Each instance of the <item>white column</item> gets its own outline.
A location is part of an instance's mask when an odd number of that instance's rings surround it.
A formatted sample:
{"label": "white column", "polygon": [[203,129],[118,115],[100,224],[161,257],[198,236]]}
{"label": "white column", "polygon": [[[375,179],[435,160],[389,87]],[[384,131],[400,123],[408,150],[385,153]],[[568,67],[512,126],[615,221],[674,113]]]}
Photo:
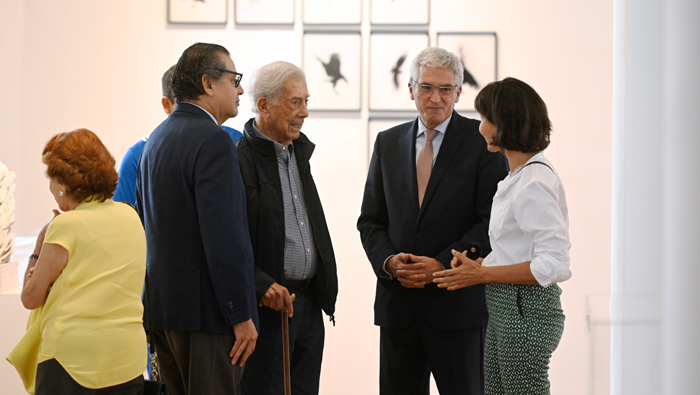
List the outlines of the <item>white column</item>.
{"label": "white column", "polygon": [[700,169],[700,107],[700,11],[700,2],[692,0],[614,0],[613,174],[612,275],[611,317],[613,321],[611,344],[611,394],[700,394],[700,340],[695,334],[700,326]]}
{"label": "white column", "polygon": [[662,6],[659,0],[614,0],[613,52],[613,166],[611,314],[612,327],[611,340],[611,395],[645,395],[658,394],[660,383],[659,365],[660,339],[659,311],[661,290],[662,234],[662,152],[660,148],[664,140],[664,124],[662,115],[663,45]]}
{"label": "white column", "polygon": [[663,260],[661,265],[663,272],[661,357],[663,394],[700,394],[700,339],[697,334],[700,327],[700,114],[700,10],[700,2],[696,0],[666,0],[665,5],[664,101],[663,146],[664,161],[663,182],[658,185],[663,191]]}

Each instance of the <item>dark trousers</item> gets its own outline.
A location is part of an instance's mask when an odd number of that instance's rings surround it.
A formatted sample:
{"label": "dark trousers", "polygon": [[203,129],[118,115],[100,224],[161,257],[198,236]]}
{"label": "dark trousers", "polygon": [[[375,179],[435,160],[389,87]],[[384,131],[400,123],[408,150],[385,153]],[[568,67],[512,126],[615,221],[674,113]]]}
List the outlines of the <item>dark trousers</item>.
{"label": "dark trousers", "polygon": [[[317,395],[319,391],[319,384],[325,333],[321,308],[314,302],[313,293],[305,282],[292,282],[287,285],[290,294],[295,292],[294,315],[289,321],[289,328],[291,392],[295,395]],[[283,359],[282,344],[283,346],[281,313],[262,306],[259,310],[260,331],[255,350],[247,362],[241,385],[241,394],[252,395],[278,395],[284,393]]]}
{"label": "dark trousers", "polygon": [[89,389],[80,385],[72,378],[58,361],[54,359],[50,359],[39,364],[37,370],[37,374],[35,390],[35,395],[138,395],[142,395],[143,391],[143,376],[140,375],[128,382],[113,386],[99,389]]}
{"label": "dark trousers", "polygon": [[380,395],[429,395],[430,372],[434,376],[440,395],[482,395],[484,391],[484,370],[483,366],[485,327],[470,328],[461,330],[436,330],[424,319],[416,319],[409,326],[402,328],[391,328],[381,327],[380,334]]}
{"label": "dark trousers", "polygon": [[230,395],[235,395],[244,369],[237,365],[232,365],[229,355],[234,343],[234,336],[202,332],[155,331],[154,335],[159,369],[160,374],[170,395],[198,395],[202,394],[213,395],[221,394]]}

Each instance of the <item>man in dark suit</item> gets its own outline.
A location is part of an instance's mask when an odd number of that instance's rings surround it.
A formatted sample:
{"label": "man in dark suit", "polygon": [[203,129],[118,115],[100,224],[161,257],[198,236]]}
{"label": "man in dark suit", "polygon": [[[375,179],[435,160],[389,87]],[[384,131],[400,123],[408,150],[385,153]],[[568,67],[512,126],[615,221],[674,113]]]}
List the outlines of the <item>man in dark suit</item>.
{"label": "man in dark suit", "polygon": [[243,365],[255,348],[257,337],[257,312],[253,275],[253,254],[248,231],[245,195],[232,138],[218,126],[238,113],[241,74],[237,73],[228,51],[220,45],[197,43],[186,49],[177,63],[172,84],[178,104],[174,111],[151,135],[146,143],[140,160],[136,191],[136,205],[145,227],[148,250],[147,255],[152,323],[161,374],[171,395],[202,394],[235,394],[242,375]]}
{"label": "man in dark suit", "polygon": [[363,246],[377,276],[375,307],[375,324],[380,326],[380,394],[428,394],[431,371],[441,394],[483,394],[483,353],[485,328],[488,318],[483,287],[464,288],[456,293],[437,288],[432,282],[434,272],[450,268],[451,250],[464,251],[472,241],[481,245],[483,257],[489,252],[488,226],[492,199],[499,181],[506,175],[507,167],[502,155],[489,153],[478,130],[480,122],[459,116],[453,109],[461,93],[463,67],[458,57],[443,49],[431,47],[422,51],[412,62],[409,92],[420,114],[416,120],[384,131],[377,136],[366,185],[358,226]]}

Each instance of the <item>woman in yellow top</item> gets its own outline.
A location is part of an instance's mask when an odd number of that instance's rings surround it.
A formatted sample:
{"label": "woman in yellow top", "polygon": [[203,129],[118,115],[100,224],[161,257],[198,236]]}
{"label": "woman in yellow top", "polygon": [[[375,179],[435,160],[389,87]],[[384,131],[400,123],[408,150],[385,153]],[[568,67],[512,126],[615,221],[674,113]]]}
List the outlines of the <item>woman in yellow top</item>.
{"label": "woman in yellow top", "polygon": [[[147,354],[145,333],[142,324],[143,307],[141,297],[146,267],[146,244],[144,231],[136,211],[127,205],[111,201],[118,177],[114,168],[115,160],[95,134],[85,128],[53,136],[43,150],[43,161],[47,166],[50,190],[63,213],[54,210],[56,216],[40,233],[26,273],[21,298],[25,308],[34,309],[31,315],[27,336],[33,336],[38,353],[35,366],[16,366],[30,394],[34,386],[32,368],[36,368],[35,394],[141,394]],[[23,339],[8,359],[21,354],[27,342]]]}

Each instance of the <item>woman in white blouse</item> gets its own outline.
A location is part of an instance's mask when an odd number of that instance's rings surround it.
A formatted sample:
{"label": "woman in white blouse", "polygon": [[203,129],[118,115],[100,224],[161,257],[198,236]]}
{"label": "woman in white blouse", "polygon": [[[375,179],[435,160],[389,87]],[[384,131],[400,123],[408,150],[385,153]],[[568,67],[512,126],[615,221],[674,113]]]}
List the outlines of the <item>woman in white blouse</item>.
{"label": "woman in white blouse", "polygon": [[564,317],[560,301],[561,290],[556,283],[570,279],[568,212],[563,185],[553,166],[541,153],[549,144],[551,127],[545,103],[528,84],[513,78],[507,78],[502,81],[491,83],[482,90],[475,100],[475,107],[481,116],[480,132],[484,136],[490,152],[500,152],[507,157],[510,167],[509,175],[499,185],[493,200],[489,229],[489,236],[492,252],[484,259],[470,260],[464,253],[453,250],[452,269],[436,273],[435,280],[439,287],[454,290],[478,284],[485,283],[489,322],[486,337],[484,364],[486,394],[550,394],[548,375],[549,361],[561,338],[564,326]]}

